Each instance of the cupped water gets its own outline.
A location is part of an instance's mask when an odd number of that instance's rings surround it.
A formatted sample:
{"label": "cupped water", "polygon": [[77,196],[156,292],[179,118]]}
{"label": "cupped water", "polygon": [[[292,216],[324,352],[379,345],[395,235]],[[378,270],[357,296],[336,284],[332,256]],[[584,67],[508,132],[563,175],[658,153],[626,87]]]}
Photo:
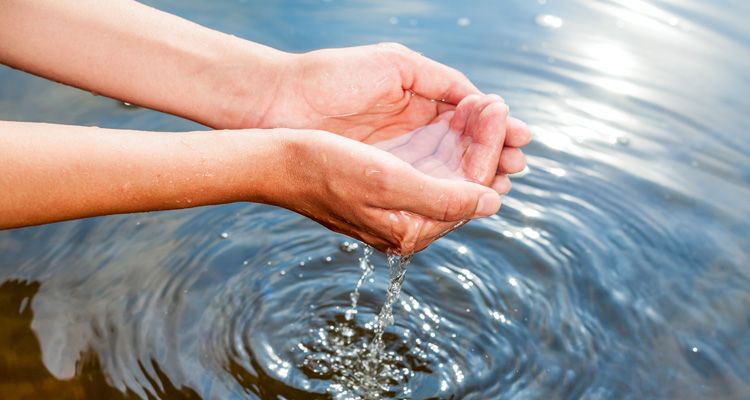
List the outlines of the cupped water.
{"label": "cupped water", "polygon": [[[498,216],[468,223],[412,258],[399,295],[393,305],[393,323],[382,330],[382,347],[368,348],[378,335],[378,319],[390,282],[387,256],[376,252],[365,259],[363,246],[288,211],[260,205],[236,204],[187,210],[99,218],[0,232],[0,399],[198,398],[235,399],[400,398],[425,399],[750,399],[750,165],[750,29],[750,3],[741,1],[649,0],[459,2],[437,1],[161,1],[146,2],[217,29],[293,52],[395,40],[465,72],[483,91],[501,93],[515,115],[531,125],[536,139],[528,148],[529,171],[518,177]],[[189,122],[86,93],[3,67],[0,71],[0,118],[136,129],[176,131],[201,128]],[[371,388],[361,369],[370,356],[377,357],[377,371],[390,378]]]}

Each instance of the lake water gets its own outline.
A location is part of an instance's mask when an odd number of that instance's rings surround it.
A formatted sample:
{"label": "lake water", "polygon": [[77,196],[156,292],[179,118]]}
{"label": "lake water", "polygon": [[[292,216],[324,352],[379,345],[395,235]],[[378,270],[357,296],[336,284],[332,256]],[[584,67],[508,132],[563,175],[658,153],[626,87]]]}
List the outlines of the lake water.
{"label": "lake water", "polygon": [[[468,3],[441,1],[171,1],[147,3],[206,25],[291,52],[396,40],[465,72],[483,91],[503,94],[513,114],[531,124],[536,141],[528,147],[529,173],[516,179],[499,215],[464,225],[413,258],[385,340],[405,378],[392,387],[392,396],[419,399],[750,399],[750,87],[750,3],[738,0],[479,1]],[[0,399],[191,398],[314,399],[327,397],[332,378],[314,374],[302,364],[322,329],[346,321],[353,290],[361,274],[362,246],[342,245],[347,239],[291,212],[262,205],[232,204],[191,210],[106,217],[0,232]],[[200,128],[191,122],[141,109],[0,67],[0,118],[125,128],[176,131]],[[388,277],[384,254],[373,254],[374,273],[363,282],[350,334],[361,338],[384,301]]]}

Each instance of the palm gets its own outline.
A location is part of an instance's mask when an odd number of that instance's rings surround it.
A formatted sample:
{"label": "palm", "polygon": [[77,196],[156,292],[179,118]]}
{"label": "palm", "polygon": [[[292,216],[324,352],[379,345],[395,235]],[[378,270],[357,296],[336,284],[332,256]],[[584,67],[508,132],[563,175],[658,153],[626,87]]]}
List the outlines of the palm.
{"label": "palm", "polygon": [[[470,100],[459,104],[457,110],[440,113],[433,123],[410,132],[373,144],[375,146],[396,156],[421,172],[442,179],[468,180],[486,185],[492,182],[497,169],[505,134],[505,118],[504,109],[494,102],[484,103]],[[443,222],[419,216],[401,214],[402,223],[412,228],[404,242],[411,243],[415,247],[401,251],[419,251],[436,237],[442,236],[462,224]]]}
{"label": "palm", "polygon": [[405,61],[403,50],[385,47],[379,51],[373,51],[372,47],[363,47],[334,50],[324,50],[306,54],[301,62],[296,65],[293,74],[299,78],[284,83],[277,98],[278,102],[272,105],[264,118],[263,125],[318,129],[332,132],[363,142],[372,143],[391,138],[430,123],[442,113],[456,107],[435,97],[440,93],[417,93],[410,64]]}
{"label": "palm", "polygon": [[503,127],[504,114],[499,109],[494,113],[488,112],[484,120],[472,117],[481,113],[482,109],[474,104],[467,106],[460,104],[458,111],[447,111],[442,113],[430,124],[410,132],[373,144],[379,148],[389,152],[412,165],[416,169],[424,173],[438,178],[467,180],[488,185],[495,175],[505,133]]}

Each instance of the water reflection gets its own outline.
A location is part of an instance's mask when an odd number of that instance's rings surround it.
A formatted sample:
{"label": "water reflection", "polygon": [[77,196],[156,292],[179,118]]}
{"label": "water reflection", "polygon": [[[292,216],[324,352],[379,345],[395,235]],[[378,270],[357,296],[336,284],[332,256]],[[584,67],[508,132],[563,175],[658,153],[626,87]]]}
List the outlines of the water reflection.
{"label": "water reflection", "polygon": [[[529,122],[537,136],[529,151],[530,171],[518,176],[499,216],[469,223],[414,258],[386,341],[416,372],[405,389],[414,398],[744,398],[750,391],[747,311],[750,306],[750,223],[750,146],[746,110],[750,108],[750,38],[745,27],[748,5],[738,2],[717,5],[693,0],[659,2],[614,0],[597,2],[475,2],[469,10],[447,2],[231,2],[159,1],[154,5],[220,29],[293,51],[396,39],[465,71],[485,91],[502,93],[516,115]],[[0,233],[0,396],[4,398],[326,398],[330,380],[311,377],[299,368],[304,341],[331,321],[345,318],[359,274],[358,247],[302,218],[270,207],[239,204],[193,210],[102,218]],[[2,69],[0,73],[0,118],[164,130],[194,129],[196,125]],[[382,303],[386,284],[383,258],[375,258],[376,272],[362,284],[354,330],[371,321]]]}

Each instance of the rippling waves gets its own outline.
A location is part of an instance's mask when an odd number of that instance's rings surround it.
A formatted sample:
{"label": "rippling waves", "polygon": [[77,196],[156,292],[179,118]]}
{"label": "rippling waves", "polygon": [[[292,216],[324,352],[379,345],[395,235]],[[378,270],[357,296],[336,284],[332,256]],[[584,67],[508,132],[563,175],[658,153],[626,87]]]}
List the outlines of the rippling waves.
{"label": "rippling waves", "polygon": [[[404,379],[390,387],[393,396],[418,399],[577,398],[745,399],[750,395],[750,269],[750,140],[747,113],[750,103],[750,35],[745,27],[750,8],[743,2],[609,0],[608,1],[474,2],[471,9],[445,2],[180,2],[153,2],[156,6],[226,31],[293,51],[395,39],[466,72],[484,91],[503,93],[513,113],[531,124],[536,140],[528,149],[530,171],[516,179],[499,215],[467,224],[414,257],[394,312],[395,322],[383,335],[391,366],[402,371]],[[384,301],[388,281],[385,256],[373,254],[374,272],[362,282],[355,318],[346,319],[360,272],[361,250],[304,218],[271,207],[238,204],[192,210],[100,218],[0,233],[0,325],[0,354],[18,363],[2,375],[57,393],[85,393],[88,397],[313,399],[335,397],[336,376],[304,361],[310,353],[325,353],[324,340],[363,343],[372,337],[371,324]],[[189,123],[141,109],[123,108],[113,102],[3,69],[0,75],[0,118],[150,129],[188,129]],[[20,394],[22,389],[1,379],[0,393]]]}

